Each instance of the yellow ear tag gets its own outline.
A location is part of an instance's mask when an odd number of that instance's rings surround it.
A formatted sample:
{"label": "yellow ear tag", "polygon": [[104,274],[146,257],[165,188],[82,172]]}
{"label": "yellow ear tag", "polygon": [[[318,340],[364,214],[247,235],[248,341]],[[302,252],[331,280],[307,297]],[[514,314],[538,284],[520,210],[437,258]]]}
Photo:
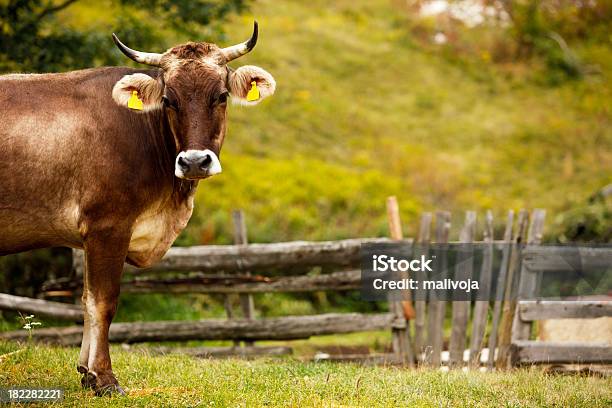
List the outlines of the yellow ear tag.
{"label": "yellow ear tag", "polygon": [[136,91],[132,91],[132,94],[127,104],[128,108],[135,110],[142,110],[144,109],[143,105],[143,101],[138,97],[138,92]]}
{"label": "yellow ear tag", "polygon": [[257,87],[256,81],[252,81],[251,84],[252,86],[247,95],[247,101],[255,101],[259,99],[260,97],[259,91]]}

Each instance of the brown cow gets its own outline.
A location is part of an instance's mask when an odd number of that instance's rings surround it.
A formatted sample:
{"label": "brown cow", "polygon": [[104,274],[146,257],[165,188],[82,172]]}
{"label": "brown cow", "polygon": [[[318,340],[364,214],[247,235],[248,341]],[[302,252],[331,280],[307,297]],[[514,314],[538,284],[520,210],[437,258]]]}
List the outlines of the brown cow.
{"label": "brown cow", "polygon": [[[227,63],[249,52],[256,44],[258,27],[256,22],[251,39],[225,49],[209,43],[188,43],[174,47],[162,54],[139,52],[126,47],[113,35],[114,41],[124,54],[135,61],[155,67],[147,70],[116,67],[97,68],[58,74],[7,75],[0,77],[0,255],[44,247],[61,246],[84,249],[86,256],[83,297],[84,331],[78,369],[83,375],[82,384],[98,393],[123,392],[112,372],[108,341],[109,326],[117,308],[120,278],[124,261],[140,267],[148,266],[162,257],[187,223],[192,213],[194,195],[199,180],[221,172],[219,156],[226,132],[226,104],[228,96],[250,106],[273,94],[276,83],[271,75],[259,67],[245,66],[232,70]],[[133,94],[142,102],[142,110],[129,109],[127,105]],[[259,91],[259,99],[245,100],[254,80]]]}

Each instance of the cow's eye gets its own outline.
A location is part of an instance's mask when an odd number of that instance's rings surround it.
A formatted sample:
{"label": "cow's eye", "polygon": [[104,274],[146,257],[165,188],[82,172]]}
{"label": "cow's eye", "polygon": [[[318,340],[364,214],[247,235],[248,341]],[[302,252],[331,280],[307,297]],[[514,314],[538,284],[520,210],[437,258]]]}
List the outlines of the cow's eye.
{"label": "cow's eye", "polygon": [[177,110],[178,108],[178,107],[175,101],[171,100],[167,95],[163,95],[162,97],[162,101],[165,106],[172,109]]}
{"label": "cow's eye", "polygon": [[227,99],[229,95],[229,92],[226,91],[219,95],[218,100],[218,102],[219,104],[223,104],[227,102]]}

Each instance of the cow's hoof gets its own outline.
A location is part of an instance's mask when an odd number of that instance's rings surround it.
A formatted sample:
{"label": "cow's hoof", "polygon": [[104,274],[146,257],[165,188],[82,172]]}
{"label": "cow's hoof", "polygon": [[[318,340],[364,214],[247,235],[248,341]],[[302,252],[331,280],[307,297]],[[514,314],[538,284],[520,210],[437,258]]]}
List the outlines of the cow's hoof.
{"label": "cow's hoof", "polygon": [[115,377],[112,372],[97,374],[91,371],[87,375],[87,379],[92,385],[93,390],[97,396],[125,395],[126,395],[125,391],[120,387]]}
{"label": "cow's hoof", "polygon": [[89,370],[87,369],[89,368],[81,364],[78,364],[77,367],[77,371],[82,374],[87,374]]}
{"label": "cow's hoof", "polygon": [[85,389],[91,389],[95,388],[96,382],[96,378],[97,378],[95,374],[87,372],[82,376],[81,381],[81,386]]}
{"label": "cow's hoof", "polygon": [[126,394],[122,387],[117,384],[108,384],[108,385],[97,388],[96,388],[95,392],[96,396],[109,396],[116,395],[125,396]]}

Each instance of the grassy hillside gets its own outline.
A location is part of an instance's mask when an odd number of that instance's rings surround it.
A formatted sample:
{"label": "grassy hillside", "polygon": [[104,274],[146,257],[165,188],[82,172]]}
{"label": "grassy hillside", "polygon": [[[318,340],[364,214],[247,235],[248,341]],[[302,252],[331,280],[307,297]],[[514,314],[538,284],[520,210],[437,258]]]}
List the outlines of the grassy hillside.
{"label": "grassy hillside", "polygon": [[353,406],[480,407],[499,406],[503,403],[508,407],[534,407],[538,406],[607,407],[611,399],[611,379],[591,377],[550,375],[536,368],[503,372],[489,373],[455,371],[448,373],[432,370],[401,370],[391,367],[366,367],[350,364],[304,363],[293,359],[269,361],[264,359],[253,361],[196,359],[179,356],[155,357],[144,351],[126,351],[114,346],[112,351],[115,372],[128,393],[129,397],[96,398],[91,391],[82,391],[74,364],[79,350],[37,346],[6,357],[2,354],[16,350],[15,344],[0,344],[0,382],[5,386],[23,386],[60,387],[66,391],[63,406],[113,407],[186,406]]}
{"label": "grassy hillside", "polygon": [[551,86],[533,79],[538,66],[522,63],[495,65],[483,57],[449,51],[449,47],[424,45],[413,33],[407,12],[391,1],[356,2],[344,0],[332,3],[319,1],[302,2],[265,0],[252,3],[250,15],[242,16],[227,24],[230,41],[238,41],[248,36],[252,15],[260,21],[261,33],[257,49],[239,63],[260,65],[274,74],[279,84],[276,95],[255,108],[231,107],[230,126],[223,153],[224,174],[203,183],[198,192],[196,218],[181,239],[182,243],[230,241],[230,210],[238,207],[246,209],[251,239],[258,241],[312,238],[319,239],[382,234],[386,231],[384,203],[386,195],[398,195],[406,225],[413,232],[418,211],[437,209],[463,210],[493,208],[499,216],[508,208],[545,207],[552,211],[550,220],[561,211],[585,200],[593,191],[612,180],[612,132],[610,124],[611,91],[609,77],[612,60],[611,48],[583,43],[575,45],[580,57],[602,69],[600,74]]}

